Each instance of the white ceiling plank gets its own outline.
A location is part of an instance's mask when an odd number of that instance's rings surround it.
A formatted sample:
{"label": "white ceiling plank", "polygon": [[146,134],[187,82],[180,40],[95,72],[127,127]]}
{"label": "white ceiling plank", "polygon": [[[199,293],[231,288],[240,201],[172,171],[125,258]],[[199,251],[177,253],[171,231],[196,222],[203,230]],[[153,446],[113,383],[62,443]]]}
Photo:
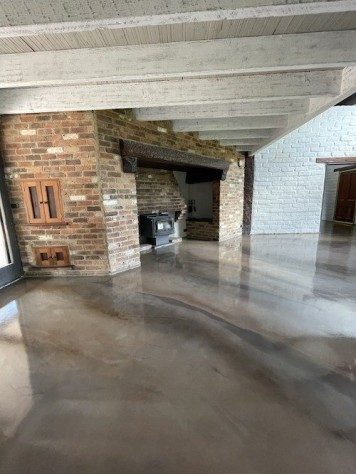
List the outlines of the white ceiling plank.
{"label": "white ceiling plank", "polygon": [[[195,113],[195,104],[210,104],[210,111],[217,111],[215,116],[239,115],[243,112],[247,115],[258,115],[257,110],[268,115],[293,113],[305,113],[309,104],[306,98],[321,96],[333,96],[339,92],[342,71],[334,70],[318,71],[216,78],[197,78],[177,80],[142,82],[94,84],[69,86],[5,89],[0,89],[0,113],[4,114],[34,112],[123,108],[137,108],[137,117],[141,120],[151,120],[190,118],[204,115]],[[179,114],[173,106],[183,106],[183,113]],[[224,108],[225,103],[231,108],[218,113],[219,106]],[[305,97],[305,100],[281,100],[286,98],[293,99]],[[275,99],[280,100],[278,109],[277,105]]]}
{"label": "white ceiling plank", "polygon": [[234,149],[235,147],[236,151],[245,152],[250,152],[253,148],[253,146],[249,145],[234,145]]}
{"label": "white ceiling plank", "polygon": [[172,78],[242,74],[336,68],[356,65],[356,31],[351,30],[275,36],[235,38],[205,41],[194,41],[182,43],[176,43],[118,46],[113,47],[73,49],[60,51],[46,51],[4,55],[0,57],[0,87],[5,88],[94,83],[124,81],[135,81]]}
{"label": "white ceiling plank", "polygon": [[251,138],[258,139],[269,138],[279,131],[275,129],[250,129],[248,130],[236,130],[214,131],[207,131],[198,133],[201,140],[213,140],[234,139],[238,139],[242,140]]}
{"label": "white ceiling plank", "polygon": [[345,68],[342,75],[342,83],[340,89],[339,94],[331,98],[325,98],[312,101],[312,105],[310,109],[309,113],[292,116],[288,118],[288,126],[280,130],[272,138],[265,140],[259,145],[253,148],[251,152],[253,154],[260,152],[265,148],[311,120],[326,110],[350,96],[356,93],[356,67]]}
{"label": "white ceiling plank", "polygon": [[309,109],[309,101],[305,99],[297,100],[277,100],[249,102],[237,102],[209,104],[181,106],[140,108],[135,111],[135,115],[138,120],[146,121],[169,120],[209,119],[214,118],[233,118],[241,116],[266,116],[294,114],[301,114],[306,113]]}
{"label": "white ceiling plank", "polygon": [[262,140],[254,139],[249,139],[245,138],[247,139],[223,139],[219,141],[221,145],[226,146],[249,146],[249,147],[253,146],[257,146],[262,143]]}
{"label": "white ceiling plank", "polygon": [[183,24],[193,24],[207,21],[211,22],[225,20],[242,20],[260,18],[272,18],[288,16],[313,15],[325,13],[355,12],[356,7],[354,0],[311,0],[303,2],[299,0],[290,0],[284,2],[280,0],[239,0],[197,0],[192,2],[157,0],[159,1],[143,0],[104,2],[97,0],[73,0],[65,5],[57,0],[50,0],[42,3],[40,9],[36,0],[26,1],[26,9],[22,0],[13,0],[9,2],[3,2],[0,12],[0,37],[7,38],[22,36],[68,33],[109,29],[132,28],[152,26]]}
{"label": "white ceiling plank", "polygon": [[211,118],[190,120],[192,119],[184,120],[174,120],[172,125],[175,132],[214,131],[241,130],[259,129],[280,128],[286,127],[288,123],[288,117],[283,115],[280,116],[276,115],[270,116],[249,116],[225,118]]}

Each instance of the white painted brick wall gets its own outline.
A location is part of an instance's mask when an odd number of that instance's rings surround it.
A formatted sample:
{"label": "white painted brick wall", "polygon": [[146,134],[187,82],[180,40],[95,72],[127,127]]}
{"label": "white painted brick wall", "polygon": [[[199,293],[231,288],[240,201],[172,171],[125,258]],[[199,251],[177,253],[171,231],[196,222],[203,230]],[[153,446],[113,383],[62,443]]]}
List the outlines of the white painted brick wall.
{"label": "white painted brick wall", "polygon": [[270,146],[255,156],[254,194],[253,199],[251,234],[286,233],[301,233],[318,232],[319,228],[322,206],[325,171],[325,165],[316,163],[316,157],[349,156],[356,156],[356,106],[345,106],[332,108]]}
{"label": "white painted brick wall", "polygon": [[331,165],[327,165],[325,171],[324,191],[322,207],[322,220],[327,220],[329,221],[334,219],[335,206],[337,193],[339,173],[333,171],[336,169],[341,168],[346,165],[337,165],[339,166]]}

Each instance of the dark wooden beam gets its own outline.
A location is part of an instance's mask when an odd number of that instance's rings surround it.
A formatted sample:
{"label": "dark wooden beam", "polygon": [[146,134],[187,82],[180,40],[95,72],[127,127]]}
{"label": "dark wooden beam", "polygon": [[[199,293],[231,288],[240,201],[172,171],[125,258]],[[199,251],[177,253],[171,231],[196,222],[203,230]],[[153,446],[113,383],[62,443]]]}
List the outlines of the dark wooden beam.
{"label": "dark wooden beam", "polygon": [[137,167],[150,167],[163,169],[180,170],[178,171],[199,170],[214,171],[214,176],[220,176],[220,180],[225,180],[230,163],[222,159],[218,159],[198,154],[189,153],[174,149],[159,147],[155,145],[130,140],[120,139],[120,151],[123,162],[123,171],[127,173],[133,173],[137,172]]}
{"label": "dark wooden beam", "polygon": [[329,164],[336,164],[334,165],[343,164],[349,164],[356,163],[356,157],[329,157],[327,158],[316,158],[316,162],[318,163]]}
{"label": "dark wooden beam", "polygon": [[128,156],[124,156],[122,157],[123,163],[123,169],[124,173],[137,173],[138,167],[138,160],[136,157]]}
{"label": "dark wooden beam", "polygon": [[254,180],[254,156],[246,157],[245,162],[244,185],[244,192],[243,215],[243,228],[242,232],[244,235],[248,235],[251,233],[252,215],[253,194]]}

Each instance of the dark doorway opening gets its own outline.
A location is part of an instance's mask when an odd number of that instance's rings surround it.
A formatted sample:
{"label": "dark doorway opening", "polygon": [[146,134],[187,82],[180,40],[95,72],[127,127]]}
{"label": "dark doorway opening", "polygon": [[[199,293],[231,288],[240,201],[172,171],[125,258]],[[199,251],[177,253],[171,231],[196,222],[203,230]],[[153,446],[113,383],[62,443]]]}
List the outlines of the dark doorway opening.
{"label": "dark doorway opening", "polygon": [[355,219],[356,186],[356,170],[351,171],[346,171],[340,172],[338,187],[337,200],[335,210],[335,214],[334,219],[337,221],[353,224]]}

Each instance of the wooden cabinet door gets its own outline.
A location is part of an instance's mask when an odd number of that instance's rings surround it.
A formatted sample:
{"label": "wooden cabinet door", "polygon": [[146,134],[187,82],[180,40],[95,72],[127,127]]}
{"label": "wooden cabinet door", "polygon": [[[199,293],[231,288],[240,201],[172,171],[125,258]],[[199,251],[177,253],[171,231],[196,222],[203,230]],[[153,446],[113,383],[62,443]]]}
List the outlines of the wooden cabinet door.
{"label": "wooden cabinet door", "polygon": [[45,223],[59,223],[63,222],[63,210],[61,200],[59,181],[57,180],[41,180],[41,188],[43,199],[45,219]]}
{"label": "wooden cabinet door", "polygon": [[36,180],[31,181],[27,180],[22,183],[24,201],[28,222],[32,224],[41,224],[46,222],[45,211],[44,211],[42,190],[41,186],[40,181]]}
{"label": "wooden cabinet door", "polygon": [[49,267],[53,266],[52,260],[51,251],[49,247],[36,247],[35,249],[34,247],[34,252],[36,261],[36,265],[40,267]]}
{"label": "wooden cabinet door", "polygon": [[38,247],[34,248],[34,253],[37,267],[66,267],[70,265],[69,250],[67,246],[46,246],[42,247]]}
{"label": "wooden cabinet door", "polygon": [[356,196],[356,174],[355,170],[350,172],[341,172],[339,179],[337,202],[335,210],[335,220],[344,222],[353,223],[354,219],[355,206]]}
{"label": "wooden cabinet door", "polygon": [[64,246],[60,246],[58,247],[53,247],[49,248],[51,249],[52,260],[57,267],[65,267],[70,265],[69,252],[68,247]]}

